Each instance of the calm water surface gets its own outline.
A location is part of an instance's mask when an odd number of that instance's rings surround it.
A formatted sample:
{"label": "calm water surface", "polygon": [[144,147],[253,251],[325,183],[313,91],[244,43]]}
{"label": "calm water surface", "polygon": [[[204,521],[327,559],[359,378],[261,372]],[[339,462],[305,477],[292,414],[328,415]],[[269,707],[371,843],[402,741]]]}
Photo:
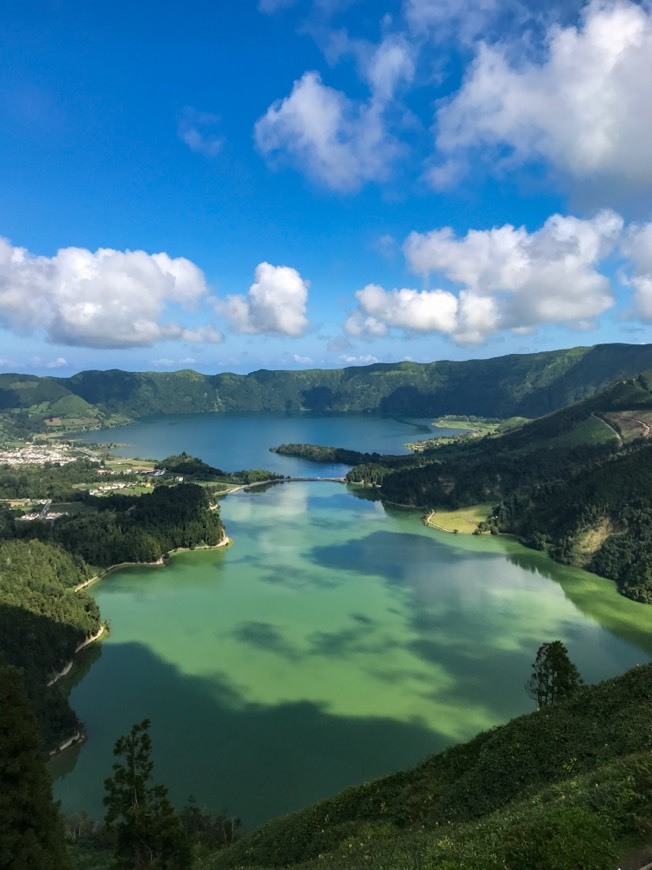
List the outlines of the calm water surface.
{"label": "calm water surface", "polygon": [[[652,657],[652,608],[622,599],[608,581],[562,567],[508,540],[447,535],[423,527],[417,514],[394,510],[358,497],[341,484],[285,483],[262,492],[233,494],[222,502],[223,519],[234,542],[230,549],[181,554],[163,569],[127,569],[109,576],[93,589],[104,617],[111,621],[111,638],[86,654],[70,680],[72,704],[88,727],[89,740],[80,751],[65,754],[55,761],[56,793],[67,813],[84,807],[100,817],[103,779],[110,774],[112,743],[136,721],[151,717],[156,779],[166,783],[177,803],[191,795],[216,810],[226,807],[242,816],[248,827],[360,781],[413,764],[429,754],[534,707],[522,689],[537,649],[543,640],[563,639],[587,682],[613,676]],[[215,464],[230,465],[188,443],[184,448]],[[149,446],[166,444],[161,454],[172,452],[167,435],[154,436]]]}
{"label": "calm water surface", "polygon": [[124,445],[114,450],[116,454],[130,457],[159,458],[185,451],[227,471],[255,468],[264,468],[290,476],[343,476],[349,466],[314,464],[298,458],[282,456],[269,452],[269,448],[285,443],[312,443],[370,452],[393,454],[408,454],[406,442],[458,433],[460,431],[433,426],[431,419],[376,417],[367,415],[253,414],[223,414],[177,415],[147,418],[131,425],[81,434],[78,438],[89,443],[116,443]]}

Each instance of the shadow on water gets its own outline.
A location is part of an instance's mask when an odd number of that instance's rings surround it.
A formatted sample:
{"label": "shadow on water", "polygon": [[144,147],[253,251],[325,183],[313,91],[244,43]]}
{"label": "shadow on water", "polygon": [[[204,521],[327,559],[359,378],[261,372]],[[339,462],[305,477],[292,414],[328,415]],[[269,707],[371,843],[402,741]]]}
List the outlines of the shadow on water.
{"label": "shadow on water", "polygon": [[250,621],[238,626],[232,633],[233,637],[237,640],[261,651],[274,653],[281,656],[290,662],[299,662],[303,656],[284,636],[277,626],[267,622],[259,621]]}
{"label": "shadow on water", "polygon": [[[455,565],[458,557],[454,548],[427,536],[406,532],[394,532],[378,531],[336,545],[312,547],[307,557],[315,564],[334,571],[343,569],[370,576],[377,576],[391,582],[403,584],[415,566],[436,567],[438,573],[445,571],[447,565]],[[494,554],[465,550],[464,555],[468,559],[483,563],[492,558],[503,559],[503,553]],[[396,558],[396,552],[402,553],[401,561]]]}
{"label": "shadow on water", "polygon": [[[413,764],[449,744],[450,740],[419,723],[402,723],[386,718],[334,716],[313,703],[283,703],[272,707],[246,702],[228,676],[228,662],[216,662],[216,673],[209,677],[186,676],[139,643],[107,645],[93,677],[74,691],[71,700],[88,728],[88,742],[79,754],[70,753],[56,772],[55,795],[62,800],[64,813],[85,809],[96,817],[102,816],[102,783],[111,771],[113,742],[136,721],[151,718],[156,781],[166,783],[176,804],[183,803],[189,794],[216,811],[224,807],[242,816],[248,829],[276,815],[300,808],[351,785]],[[119,685],[108,684],[107,675]]]}

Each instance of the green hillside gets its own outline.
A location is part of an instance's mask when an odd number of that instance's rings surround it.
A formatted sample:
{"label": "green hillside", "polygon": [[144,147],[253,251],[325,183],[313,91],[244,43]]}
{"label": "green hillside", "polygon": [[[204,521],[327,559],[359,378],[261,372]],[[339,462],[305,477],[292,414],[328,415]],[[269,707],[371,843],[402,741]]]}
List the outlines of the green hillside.
{"label": "green hillside", "polygon": [[408,362],[331,370],[279,371],[262,370],[246,375],[225,374],[205,375],[189,370],[171,373],[108,371],[84,371],[70,378],[0,375],[0,411],[39,408],[38,418],[56,417],[66,397],[77,396],[87,404],[70,408],[88,417],[94,407],[100,424],[114,414],[132,418],[159,414],[234,411],[277,411],[360,412],[399,415],[439,416],[444,413],[506,418],[516,416],[537,417],[591,395],[616,379],[629,378],[641,371],[652,369],[652,345],[615,344],[460,362],[444,361],[422,364]]}
{"label": "green hillside", "polygon": [[274,820],[201,865],[207,869],[288,867],[351,870],[367,867],[389,870],[428,868],[482,870],[530,867],[539,870],[614,869],[617,856],[649,840],[652,817],[652,665],[645,665],[614,679],[583,690],[570,700],[517,719],[434,756],[413,769],[355,787],[300,812]]}

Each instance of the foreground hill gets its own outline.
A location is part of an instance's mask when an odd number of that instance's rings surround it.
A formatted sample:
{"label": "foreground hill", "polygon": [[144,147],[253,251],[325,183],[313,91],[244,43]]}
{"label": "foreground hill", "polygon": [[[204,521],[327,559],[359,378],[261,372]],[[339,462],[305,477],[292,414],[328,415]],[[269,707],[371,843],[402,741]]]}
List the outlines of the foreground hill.
{"label": "foreground hill", "polygon": [[616,378],[627,378],[652,367],[652,345],[610,344],[531,354],[455,362],[379,364],[335,370],[277,371],[262,370],[246,375],[228,374],[204,375],[188,370],[171,373],[135,373],[120,371],[84,371],[70,378],[38,377],[26,375],[0,375],[0,412],[13,412],[15,426],[48,421],[49,428],[107,424],[129,418],[160,414],[235,411],[279,411],[356,412],[417,415],[466,414],[494,417],[537,417],[591,395]]}
{"label": "foreground hill", "polygon": [[529,867],[544,870],[616,868],[616,856],[648,841],[652,819],[652,665],[645,665],[616,678],[586,689],[570,700],[517,719],[434,756],[413,769],[355,787],[300,812],[271,821],[201,866],[212,869],[285,867],[349,870],[372,866],[378,870],[419,870],[427,868],[482,870]]}

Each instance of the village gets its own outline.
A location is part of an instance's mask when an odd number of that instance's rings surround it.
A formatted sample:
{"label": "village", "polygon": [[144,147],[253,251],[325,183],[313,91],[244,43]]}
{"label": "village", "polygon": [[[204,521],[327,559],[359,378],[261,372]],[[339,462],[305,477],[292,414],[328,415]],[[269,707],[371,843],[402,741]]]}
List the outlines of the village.
{"label": "village", "polygon": [[[62,445],[55,447],[43,445],[30,444],[26,446],[0,450],[0,465],[18,466],[23,465],[38,465],[55,464],[61,466],[68,464],[79,458],[80,449],[73,450],[69,445]],[[82,451],[89,460],[99,463],[99,459],[89,451]]]}

